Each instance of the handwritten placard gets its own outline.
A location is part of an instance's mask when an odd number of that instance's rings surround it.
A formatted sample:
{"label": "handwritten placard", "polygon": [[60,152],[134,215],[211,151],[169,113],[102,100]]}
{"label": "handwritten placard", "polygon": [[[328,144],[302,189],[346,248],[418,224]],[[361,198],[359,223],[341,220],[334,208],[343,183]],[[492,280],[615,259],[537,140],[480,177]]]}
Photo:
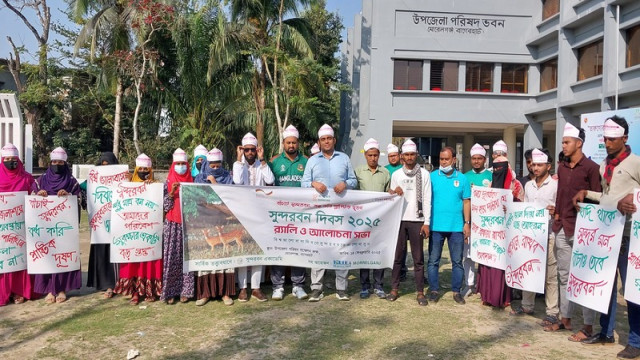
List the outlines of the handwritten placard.
{"label": "handwritten placard", "polygon": [[511,203],[507,206],[506,223],[506,236],[508,240],[506,258],[505,280],[508,286],[513,288],[540,293],[544,293],[546,263],[547,259],[549,213],[544,206],[540,206],[533,203],[521,203]]}
{"label": "handwritten placard", "polygon": [[471,205],[471,258],[478,263],[503,270],[506,268],[506,252],[507,242],[505,226],[505,213],[504,207],[509,201],[511,194],[510,190],[475,186],[472,188]]}
{"label": "handwritten placard", "polygon": [[77,196],[59,196],[25,196],[25,207],[27,254],[27,265],[29,274],[46,274],[66,272],[80,269],[80,261]]}
{"label": "handwritten placard", "polygon": [[111,187],[116,186],[120,183],[129,179],[128,165],[108,165],[104,166],[97,166],[91,169],[87,181],[87,204],[89,216],[89,226],[91,233],[91,244],[111,244],[111,239],[110,231],[111,229],[111,214],[112,204],[111,200],[112,196],[111,191]]}
{"label": "handwritten placard", "polygon": [[129,263],[156,260],[162,258],[163,209],[162,205],[163,197],[163,185],[159,183],[149,184],[138,182],[123,182],[112,188],[113,192],[111,220],[112,227],[111,231],[112,239],[110,250],[110,257],[112,263]]}
{"label": "handwritten placard", "polygon": [[614,280],[624,227],[625,217],[614,208],[609,208],[597,205],[579,203],[580,208],[576,223],[569,278],[566,289],[568,300],[605,314],[607,314]]}
{"label": "handwritten placard", "polygon": [[0,273],[8,273],[27,269],[26,254],[26,235],[24,205],[24,198],[28,192],[13,192],[11,193],[0,193]]}
{"label": "handwritten placard", "polygon": [[632,219],[628,260],[625,288],[625,299],[636,304],[640,304],[640,189],[636,189],[634,192],[634,204],[638,210],[633,214]]}

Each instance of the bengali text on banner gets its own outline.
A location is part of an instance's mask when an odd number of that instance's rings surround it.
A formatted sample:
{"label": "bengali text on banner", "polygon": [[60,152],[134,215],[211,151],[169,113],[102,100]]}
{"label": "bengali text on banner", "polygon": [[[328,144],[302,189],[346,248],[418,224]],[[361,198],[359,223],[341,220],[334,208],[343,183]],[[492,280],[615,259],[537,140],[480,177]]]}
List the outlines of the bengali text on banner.
{"label": "bengali text on banner", "polygon": [[8,273],[27,269],[26,254],[26,231],[25,222],[24,199],[28,192],[13,192],[11,193],[0,193],[0,273]]}
{"label": "bengali text on banner", "polygon": [[492,188],[475,186],[472,188],[471,205],[471,258],[477,263],[504,270],[506,267],[506,253],[507,241],[505,227],[505,207],[510,201],[511,195],[511,191],[506,189]]}
{"label": "bengali text on banner", "polygon": [[116,186],[120,183],[129,180],[129,176],[128,165],[107,165],[103,166],[96,166],[89,171],[89,175],[87,181],[87,208],[89,216],[89,226],[91,233],[91,244],[111,244],[111,239],[110,231],[111,227],[111,217],[112,199],[111,187]]}

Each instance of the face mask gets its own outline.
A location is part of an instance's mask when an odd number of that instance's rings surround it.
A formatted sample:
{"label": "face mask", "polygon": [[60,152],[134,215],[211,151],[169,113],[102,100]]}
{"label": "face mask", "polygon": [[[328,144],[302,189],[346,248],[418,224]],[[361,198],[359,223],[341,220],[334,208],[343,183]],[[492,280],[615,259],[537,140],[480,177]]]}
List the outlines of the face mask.
{"label": "face mask", "polygon": [[197,165],[195,165],[197,169],[198,170],[200,171],[202,166],[202,162],[198,163],[195,164]]}
{"label": "face mask", "polygon": [[5,161],[3,162],[5,167],[10,170],[13,170],[17,168],[18,162],[16,161]]}
{"label": "face mask", "polygon": [[180,175],[181,175],[185,174],[187,170],[187,166],[185,165],[175,165],[174,168],[176,172]]}
{"label": "face mask", "polygon": [[138,177],[142,180],[147,180],[148,177],[150,173],[148,172],[143,172],[139,171],[138,173]]}
{"label": "face mask", "polygon": [[445,172],[443,173],[448,173],[452,171],[453,169],[451,165],[445,167],[441,166],[440,167],[440,171]]}
{"label": "face mask", "polygon": [[58,175],[59,175],[63,174],[65,169],[64,170],[65,165],[51,165],[51,168],[54,173]]}

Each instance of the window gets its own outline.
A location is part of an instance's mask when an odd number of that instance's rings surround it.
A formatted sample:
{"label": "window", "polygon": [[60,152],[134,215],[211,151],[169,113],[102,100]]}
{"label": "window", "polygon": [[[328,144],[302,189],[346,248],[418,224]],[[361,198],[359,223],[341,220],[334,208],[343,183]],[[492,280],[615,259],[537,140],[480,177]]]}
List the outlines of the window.
{"label": "window", "polygon": [[394,75],[393,86],[394,90],[422,90],[423,60],[400,60],[396,59],[394,62]]}
{"label": "window", "polygon": [[560,0],[542,0],[543,13],[542,14],[542,20],[546,20],[554,15],[559,13],[559,6]]}
{"label": "window", "polygon": [[540,69],[541,74],[540,79],[540,90],[541,92],[557,88],[557,69],[558,63],[557,59],[553,59],[545,62],[541,64]]}
{"label": "window", "polygon": [[501,83],[501,93],[528,93],[528,72],[529,66],[525,64],[502,64]]}
{"label": "window", "polygon": [[458,70],[459,66],[458,62],[446,61],[431,61],[430,88],[433,91],[458,91]]}
{"label": "window", "polygon": [[631,28],[626,31],[627,39],[627,62],[626,66],[629,67],[640,64],[640,25]]}
{"label": "window", "polygon": [[590,44],[578,49],[578,80],[584,80],[602,74],[603,44],[603,40],[598,41]]}
{"label": "window", "polygon": [[467,63],[466,68],[465,91],[478,92],[476,91],[484,92],[492,92],[493,70],[493,64],[489,63]]}

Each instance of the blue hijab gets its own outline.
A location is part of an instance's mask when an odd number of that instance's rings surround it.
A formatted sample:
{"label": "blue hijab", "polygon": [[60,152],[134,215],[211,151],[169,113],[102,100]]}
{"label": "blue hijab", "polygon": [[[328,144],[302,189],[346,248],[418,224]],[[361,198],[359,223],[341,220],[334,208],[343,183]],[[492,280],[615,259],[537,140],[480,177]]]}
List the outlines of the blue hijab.
{"label": "blue hijab", "polygon": [[226,170],[224,168],[212,169],[209,166],[209,161],[205,158],[203,161],[200,173],[195,177],[194,182],[197,183],[210,183],[207,179],[208,176],[211,175],[215,178],[218,184],[232,184],[233,182],[231,174]]}
{"label": "blue hijab", "polygon": [[199,156],[195,156],[192,162],[191,167],[191,172],[192,176],[194,179],[195,181],[196,176],[200,173],[200,169],[199,171],[196,166],[198,159],[202,158],[203,160],[203,165],[201,166],[204,166],[204,161],[206,161],[206,156],[202,155],[197,155]]}

